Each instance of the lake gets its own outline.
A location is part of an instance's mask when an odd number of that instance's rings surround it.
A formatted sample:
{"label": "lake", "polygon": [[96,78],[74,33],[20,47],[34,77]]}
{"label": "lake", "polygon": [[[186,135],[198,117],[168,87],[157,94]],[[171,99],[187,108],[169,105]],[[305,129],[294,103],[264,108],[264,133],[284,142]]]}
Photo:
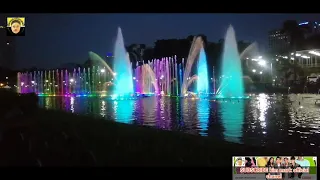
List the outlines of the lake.
{"label": "lake", "polygon": [[275,94],[271,95],[265,94],[252,94],[249,99],[238,100],[236,99],[215,100],[211,99],[188,99],[165,97],[147,97],[134,100],[108,100],[102,97],[40,97],[39,106],[50,109],[58,109],[73,113],[82,114],[87,114],[97,117],[101,117],[107,120],[124,123],[155,127],[155,128],[175,131],[204,136],[211,136],[223,140],[238,143],[262,146],[272,146],[276,144],[283,144],[294,151],[298,150],[307,153],[312,154],[318,151],[320,146],[320,103],[315,105],[315,100],[320,96],[311,94],[289,95]]}

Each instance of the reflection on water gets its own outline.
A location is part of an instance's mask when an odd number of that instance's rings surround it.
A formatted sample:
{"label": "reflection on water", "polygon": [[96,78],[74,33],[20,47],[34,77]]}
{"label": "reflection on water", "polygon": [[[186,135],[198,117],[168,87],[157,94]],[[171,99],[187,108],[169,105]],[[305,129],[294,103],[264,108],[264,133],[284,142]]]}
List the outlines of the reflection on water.
{"label": "reflection on water", "polygon": [[244,100],[230,100],[228,101],[221,101],[220,104],[221,114],[221,118],[224,129],[223,135],[227,141],[238,143],[241,143],[242,134],[243,130],[242,131],[244,120]]}
{"label": "reflection on water", "polygon": [[125,101],[113,101],[113,107],[115,115],[117,122],[126,123],[131,123],[133,121],[132,117],[133,119],[132,115],[134,107],[134,101],[132,100],[129,100]]}
{"label": "reflection on water", "polygon": [[40,106],[45,108],[54,109],[61,109],[72,113],[87,114],[119,122],[133,124],[156,127],[156,128],[176,131],[205,136],[211,136],[233,142],[248,144],[261,145],[285,144],[291,147],[300,146],[312,151],[319,148],[318,138],[320,131],[320,114],[319,105],[314,105],[315,97],[311,95],[291,95],[289,96],[260,94],[252,96],[250,100],[207,100],[203,99],[199,100],[186,99],[162,97],[151,97],[134,100],[111,101],[104,98],[72,97],[40,97]]}
{"label": "reflection on water", "polygon": [[209,101],[205,99],[202,99],[194,102],[198,103],[197,104],[197,109],[198,121],[197,126],[200,131],[199,135],[206,135],[208,130],[209,113],[210,113]]}

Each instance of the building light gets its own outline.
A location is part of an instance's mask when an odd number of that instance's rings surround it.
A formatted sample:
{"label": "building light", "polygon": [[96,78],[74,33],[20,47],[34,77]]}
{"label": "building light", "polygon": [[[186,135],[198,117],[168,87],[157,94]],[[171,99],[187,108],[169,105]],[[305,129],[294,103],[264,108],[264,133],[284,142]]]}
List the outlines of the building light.
{"label": "building light", "polygon": [[304,22],[302,23],[298,24],[300,25],[305,25],[310,23],[308,22]]}
{"label": "building light", "polygon": [[309,51],[309,53],[317,56],[320,56],[320,53],[315,51]]}

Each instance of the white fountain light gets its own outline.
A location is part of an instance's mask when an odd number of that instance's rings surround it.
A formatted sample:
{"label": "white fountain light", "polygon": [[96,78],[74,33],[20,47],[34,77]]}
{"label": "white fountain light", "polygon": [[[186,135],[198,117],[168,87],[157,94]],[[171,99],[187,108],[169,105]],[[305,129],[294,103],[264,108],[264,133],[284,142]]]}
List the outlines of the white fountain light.
{"label": "white fountain light", "polygon": [[133,77],[133,81],[134,80],[137,78]]}
{"label": "white fountain light", "polygon": [[262,60],[258,61],[258,63],[261,67],[262,66],[266,65],[266,61],[265,60]]}
{"label": "white fountain light", "polygon": [[260,75],[261,74],[264,72],[260,71]]}
{"label": "white fountain light", "polygon": [[116,74],[118,73],[113,73],[114,76],[118,75]]}
{"label": "white fountain light", "polygon": [[32,84],[36,83],[34,82],[36,81],[31,81]]}
{"label": "white fountain light", "polygon": [[257,70],[253,69],[252,72],[255,73],[256,71]]}
{"label": "white fountain light", "polygon": [[105,69],[102,69],[100,70],[102,74],[103,73],[105,72]]}
{"label": "white fountain light", "polygon": [[70,79],[70,82],[74,82],[74,79]]}
{"label": "white fountain light", "polygon": [[311,57],[309,57],[304,55],[300,57],[307,59]]}
{"label": "white fountain light", "polygon": [[301,56],[301,54],[297,53],[296,56]]}

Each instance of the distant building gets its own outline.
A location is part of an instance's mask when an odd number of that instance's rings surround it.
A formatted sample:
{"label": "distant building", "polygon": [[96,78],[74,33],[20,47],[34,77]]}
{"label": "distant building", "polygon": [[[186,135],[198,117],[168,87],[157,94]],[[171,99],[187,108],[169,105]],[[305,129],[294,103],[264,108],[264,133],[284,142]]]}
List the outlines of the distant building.
{"label": "distant building", "polygon": [[[268,37],[269,41],[269,49],[272,54],[278,54],[287,53],[290,48],[290,35],[289,37],[286,33],[282,33],[280,29],[275,30],[269,31]],[[298,24],[300,29],[302,30],[305,38],[319,34],[320,34],[320,25],[318,22],[314,21],[306,21]]]}
{"label": "distant building", "polygon": [[269,43],[269,47],[270,53],[275,54],[280,54],[284,53],[289,50],[290,46],[290,37],[286,34],[281,32],[281,30],[277,30],[279,29],[275,30],[269,31],[269,37],[268,35]]}
{"label": "distant building", "polygon": [[307,38],[314,35],[319,34],[320,34],[320,24],[318,22],[314,21],[307,21],[305,22],[299,23],[299,27],[303,30],[304,34],[304,37]]}
{"label": "distant building", "polygon": [[296,53],[296,58],[295,58],[298,62],[298,64],[302,66],[304,68],[311,68],[320,67],[320,49],[312,49],[308,50],[298,51]]}

